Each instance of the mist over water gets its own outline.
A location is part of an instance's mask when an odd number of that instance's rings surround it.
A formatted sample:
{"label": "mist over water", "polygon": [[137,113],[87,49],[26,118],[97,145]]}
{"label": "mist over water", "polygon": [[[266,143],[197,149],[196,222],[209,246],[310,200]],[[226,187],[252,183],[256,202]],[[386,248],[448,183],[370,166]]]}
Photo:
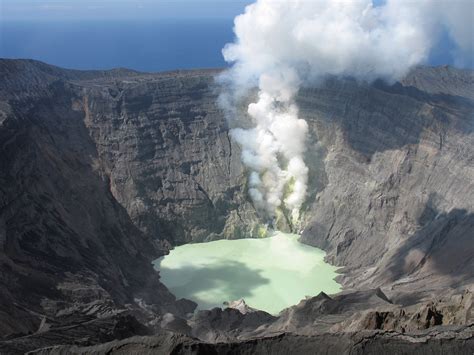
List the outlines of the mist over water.
{"label": "mist over water", "polygon": [[198,309],[209,309],[215,307],[223,307],[223,301],[233,301],[243,298],[249,306],[277,315],[283,309],[297,303],[306,296],[314,296],[323,291],[329,294],[339,292],[340,286],[334,279],[337,275],[336,268],[324,262],[325,251],[299,243],[296,235],[277,232],[272,237],[259,239],[223,240],[206,243],[182,245],[172,250],[170,254],[155,261],[155,268],[160,271],[161,280],[177,297],[190,299],[198,303]]}

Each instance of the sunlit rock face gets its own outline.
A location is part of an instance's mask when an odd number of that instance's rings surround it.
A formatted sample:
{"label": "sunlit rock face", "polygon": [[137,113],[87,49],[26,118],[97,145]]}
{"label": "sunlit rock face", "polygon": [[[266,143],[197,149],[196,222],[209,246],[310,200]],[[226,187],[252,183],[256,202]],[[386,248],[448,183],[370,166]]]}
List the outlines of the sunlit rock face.
{"label": "sunlit rock face", "polygon": [[198,244],[189,244],[175,248],[170,254],[155,261],[155,266],[160,272],[162,282],[178,297],[188,298],[198,303],[198,309],[209,309],[215,307],[224,307],[224,302],[233,301],[243,298],[248,306],[277,315],[282,309],[294,305],[307,296],[314,296],[322,292],[329,294],[338,292],[341,288],[334,279],[337,275],[334,267],[324,262],[325,253],[321,250],[299,243],[296,235],[276,232],[270,238],[256,239],[224,240]]}

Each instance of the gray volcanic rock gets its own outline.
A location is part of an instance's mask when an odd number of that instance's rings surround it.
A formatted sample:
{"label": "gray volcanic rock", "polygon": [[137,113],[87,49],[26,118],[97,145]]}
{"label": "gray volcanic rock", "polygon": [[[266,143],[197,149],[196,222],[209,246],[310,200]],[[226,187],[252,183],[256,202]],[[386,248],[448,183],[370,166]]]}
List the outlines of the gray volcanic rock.
{"label": "gray volcanic rock", "polygon": [[149,335],[153,332],[141,323],[131,314],[121,314],[114,317],[101,317],[78,315],[70,317],[59,325],[59,321],[52,325],[50,329],[39,329],[36,333],[22,336],[0,342],[0,354],[23,354],[33,349],[42,348],[57,344],[74,344],[80,346],[89,346],[114,340],[127,338],[138,335]]}
{"label": "gray volcanic rock", "polygon": [[[96,144],[92,141],[84,121],[84,113],[76,110],[74,104],[76,98],[74,85],[50,76],[52,69],[48,66],[33,62],[11,61],[0,61],[2,96],[0,100],[3,114],[0,127],[0,334],[4,336],[32,333],[41,330],[44,319],[54,328],[62,325],[61,317],[77,313],[108,317],[126,308],[140,308],[136,300],[157,305],[158,315],[161,307],[176,309],[175,298],[158,280],[158,276],[149,262],[168,251],[136,227],[125,210],[115,199],[109,189],[110,180],[100,162]],[[43,67],[50,68],[50,72],[44,72]]]}
{"label": "gray volcanic rock", "polygon": [[[345,291],[337,296],[321,295],[304,300],[275,317],[260,311],[243,313],[235,309],[201,311],[191,316],[195,303],[176,299],[161,283],[150,262],[178,244],[215,239],[258,236],[261,222],[246,193],[246,172],[240,160],[240,148],[228,137],[229,126],[217,104],[219,89],[213,80],[217,70],[182,71],[154,74],[140,73],[122,69],[107,71],[69,71],[34,61],[0,60],[0,336],[0,352],[17,353],[40,348],[37,353],[125,352],[148,353],[155,351],[182,353],[303,352],[325,349],[325,353],[377,353],[381,351],[433,353],[472,353],[472,316],[472,294],[463,292],[474,285],[474,123],[473,72],[446,67],[414,69],[400,84],[360,83],[350,79],[329,79],[318,88],[302,88],[297,98],[301,116],[307,120],[310,131],[305,160],[310,169],[308,198],[302,210],[302,242],[327,250],[327,261],[342,267],[339,279]],[[93,347],[97,342],[159,332],[155,337],[132,338]],[[187,335],[160,333],[162,328]],[[52,348],[56,344],[72,344]]]}
{"label": "gray volcanic rock", "polygon": [[228,309],[229,308],[230,308],[238,310],[240,313],[245,314],[257,311],[257,309],[255,309],[247,305],[244,299],[238,299],[240,300],[236,300],[224,303]]}
{"label": "gray volcanic rock", "polygon": [[[344,81],[330,80],[320,88],[302,90],[298,99],[302,116],[308,121],[311,131],[311,142],[307,162],[313,175],[310,184],[314,198],[309,200],[305,216],[306,224],[300,241],[328,250],[327,261],[345,267],[339,281],[347,288],[366,288],[381,287],[388,296],[397,300],[396,293],[411,292],[413,298],[427,296],[433,291],[471,287],[473,283],[474,252],[474,102],[468,97],[452,96],[453,89],[462,78],[467,82],[457,93],[472,93],[472,72],[450,69],[451,76],[444,76],[446,68],[418,68],[409,77],[412,84],[423,82],[420,88],[399,85],[389,86],[382,83],[368,85],[348,80]],[[431,85],[438,70],[443,82]],[[446,85],[447,93],[442,92],[441,85]]]}
{"label": "gray volcanic rock", "polygon": [[448,66],[444,66],[440,67],[421,67],[413,70],[400,82],[406,87],[411,87],[430,94],[449,95],[454,97],[474,99],[474,92],[473,88],[474,84],[474,74],[472,70],[464,69],[458,69]]}
{"label": "gray volcanic rock", "polygon": [[454,325],[459,326],[468,324],[474,324],[474,317],[471,313],[473,298],[471,292],[415,304],[405,307],[391,302],[380,289],[360,291],[347,292],[331,297],[323,293],[303,300],[298,304],[285,309],[276,317],[261,311],[242,313],[235,309],[229,308],[222,310],[218,308],[208,311],[200,311],[187,321],[188,328],[184,331],[180,328],[168,328],[184,334],[195,337],[203,341],[212,343],[225,342],[232,342],[250,339],[275,336],[284,333],[308,336],[313,336],[324,333],[340,333],[351,332],[355,333],[370,330],[394,331],[405,334],[412,334],[434,327],[441,333],[449,332],[450,326]]}
{"label": "gray volcanic rock", "polygon": [[86,316],[91,334],[80,333],[85,342],[100,341],[93,336],[97,331],[114,334],[114,326],[123,312],[130,312],[153,329],[163,323],[159,318],[170,312],[179,318],[194,310],[195,303],[176,300],[159,281],[158,273],[152,268],[151,261],[167,252],[170,246],[187,241],[221,237],[237,238],[257,233],[258,221],[252,206],[245,196],[245,177],[238,148],[231,146],[225,121],[215,105],[216,93],[209,89],[215,71],[166,73],[151,75],[122,70],[103,72],[70,71],[33,61],[0,60],[0,243],[0,333],[1,337],[16,338],[19,351],[40,345],[74,341],[79,332],[68,332]]}
{"label": "gray volcanic rock", "polygon": [[345,333],[335,334],[322,334],[314,336],[301,336],[289,334],[283,334],[273,337],[269,337],[238,342],[222,343],[205,343],[185,336],[173,334],[166,334],[150,337],[136,337],[124,340],[91,347],[62,346],[40,349],[28,354],[43,355],[84,354],[132,354],[140,355],[163,354],[302,354],[330,355],[359,354],[371,355],[386,354],[448,354],[471,355],[474,347],[474,339],[471,334],[474,330],[472,327],[457,327],[452,329],[447,333],[442,333],[432,330],[409,336],[396,333],[376,332]]}
{"label": "gray volcanic rock", "polygon": [[[377,309],[394,309],[394,305],[389,301],[380,289],[375,290],[357,291],[331,297],[322,292],[318,296],[305,299],[298,304],[282,311],[276,321],[270,324],[266,333],[270,334],[283,331],[305,335],[312,335],[319,332],[328,332],[335,328],[336,325],[346,321],[351,316],[356,312],[362,312],[368,309],[372,310]],[[359,328],[353,330],[369,329],[371,328]]]}
{"label": "gray volcanic rock", "polygon": [[222,342],[261,335],[268,325],[273,323],[277,318],[263,311],[256,311],[243,314],[239,310],[231,308],[227,308],[223,310],[220,308],[213,308],[215,309],[198,311],[188,322],[192,330],[191,335],[202,340],[209,342]]}
{"label": "gray volcanic rock", "polygon": [[364,306],[365,309],[348,316],[345,320],[331,327],[330,332],[349,331],[356,331],[370,329],[378,329],[392,331],[396,331],[402,333],[410,333],[442,325],[453,325],[474,324],[474,314],[470,314],[473,304],[473,295],[470,291],[463,294],[428,302],[404,307],[393,305],[389,307],[382,305],[368,307]]}
{"label": "gray volcanic rock", "polygon": [[115,198],[124,206],[131,218],[142,231],[160,240],[166,240],[174,245],[192,241],[200,241],[218,238],[240,238],[257,234],[258,218],[246,195],[246,176],[240,160],[240,149],[230,141],[227,124],[221,111],[217,106],[217,91],[213,82],[216,71],[195,71],[152,75],[145,75],[124,81],[111,82],[107,80],[81,83],[82,89],[78,91],[81,98],[74,103],[77,109],[85,113],[84,121],[98,149],[99,158],[110,181],[110,189]]}

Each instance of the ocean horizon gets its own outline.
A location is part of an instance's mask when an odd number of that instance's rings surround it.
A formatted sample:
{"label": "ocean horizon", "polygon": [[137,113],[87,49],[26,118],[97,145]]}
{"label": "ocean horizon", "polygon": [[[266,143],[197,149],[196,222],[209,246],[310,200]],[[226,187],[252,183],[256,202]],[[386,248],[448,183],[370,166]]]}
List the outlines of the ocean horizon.
{"label": "ocean horizon", "polygon": [[[101,70],[121,67],[146,72],[157,72],[184,69],[223,68],[228,66],[222,55],[222,50],[226,43],[234,42],[233,18],[215,18],[209,19],[168,18],[156,20],[85,20],[65,21],[20,20],[0,22],[0,58],[33,59],[64,68],[88,70]],[[457,66],[453,58],[453,43],[445,33],[440,39],[440,45],[434,47],[426,64],[435,66],[447,64]],[[460,66],[473,68],[474,64]]]}
{"label": "ocean horizon", "polygon": [[225,44],[233,41],[233,19],[207,19],[174,19],[138,21],[51,21],[5,21],[0,24],[0,58],[35,59],[57,66],[73,69],[109,69],[121,67],[148,72],[155,72],[182,69],[227,67],[221,52]]}

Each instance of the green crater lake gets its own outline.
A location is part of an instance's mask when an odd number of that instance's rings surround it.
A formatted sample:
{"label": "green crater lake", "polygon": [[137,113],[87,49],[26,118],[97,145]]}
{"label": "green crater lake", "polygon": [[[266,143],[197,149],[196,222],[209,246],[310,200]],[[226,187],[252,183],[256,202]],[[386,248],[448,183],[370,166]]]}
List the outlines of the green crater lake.
{"label": "green crater lake", "polygon": [[325,251],[297,242],[298,235],[275,232],[271,237],[260,239],[221,240],[217,241],[179,246],[172,250],[170,254],[158,259],[154,263],[156,269],[160,271],[161,280],[176,297],[194,300],[198,305],[198,309],[209,309],[215,307],[223,307],[223,301],[233,301],[243,298],[248,305],[272,314],[277,314],[283,309],[297,303],[306,296],[314,296],[323,291],[329,294],[339,292],[340,286],[334,279],[337,275],[336,268],[324,262]]}

